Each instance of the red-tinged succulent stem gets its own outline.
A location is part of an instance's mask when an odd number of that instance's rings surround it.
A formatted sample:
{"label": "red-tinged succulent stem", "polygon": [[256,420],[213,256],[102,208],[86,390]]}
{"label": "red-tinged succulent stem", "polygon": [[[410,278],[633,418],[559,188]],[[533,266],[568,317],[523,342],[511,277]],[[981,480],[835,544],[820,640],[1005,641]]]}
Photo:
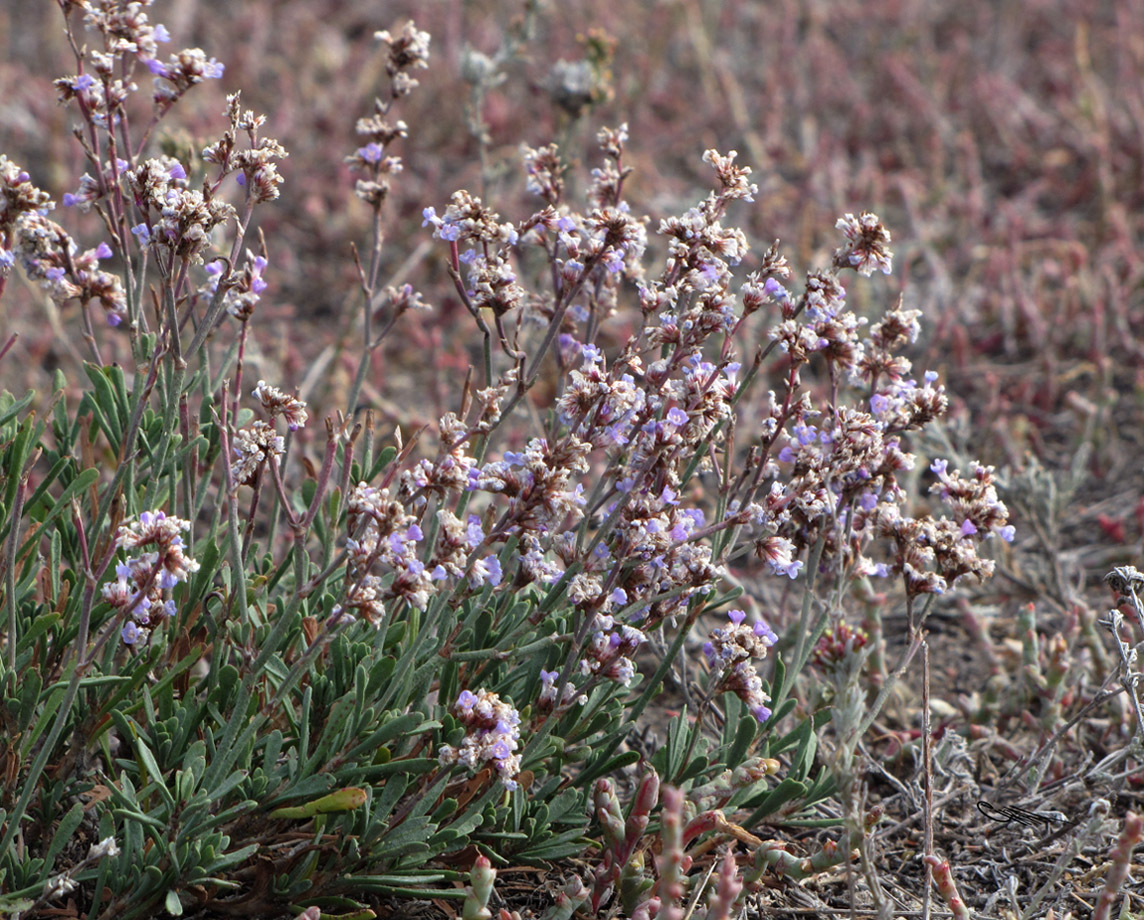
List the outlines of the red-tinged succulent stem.
{"label": "red-tinged succulent stem", "polygon": [[959,894],[956,884],[953,878],[949,862],[934,855],[926,855],[923,860],[929,867],[934,882],[950,910],[958,920],[969,920],[971,915],[964,901]]}
{"label": "red-tinged succulent stem", "polygon": [[1112,863],[1105,880],[1105,884],[1093,913],[1093,920],[1108,920],[1112,915],[1112,908],[1117,900],[1122,886],[1128,877],[1133,851],[1144,837],[1144,818],[1132,812],[1127,812],[1120,836],[1110,855]]}

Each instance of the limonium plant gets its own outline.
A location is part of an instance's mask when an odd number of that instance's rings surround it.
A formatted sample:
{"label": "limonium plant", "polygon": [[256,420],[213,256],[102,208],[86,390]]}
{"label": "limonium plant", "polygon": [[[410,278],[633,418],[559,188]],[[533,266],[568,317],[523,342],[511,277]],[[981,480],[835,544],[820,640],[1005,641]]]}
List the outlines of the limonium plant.
{"label": "limonium plant", "polygon": [[[853,859],[875,819],[857,805],[855,747],[909,661],[880,677],[876,696],[856,692],[852,620],[876,584],[905,608],[916,640],[934,597],[993,572],[982,547],[1014,536],[990,467],[918,461],[910,439],[947,410],[940,379],[905,356],[920,333],[920,313],[897,303],[862,317],[849,307],[846,287],[892,269],[890,232],[873,213],[843,214],[834,258],[799,281],[776,243],[756,255],[736,220],[758,191],[734,152],[703,151],[713,189],[680,214],[652,221],[627,200],[626,127],[603,128],[584,194],[569,198],[559,147],[524,148],[520,176],[536,208],[510,216],[463,188],[425,205],[421,219],[451,283],[434,293],[379,283],[389,191],[402,172],[401,143],[414,128],[397,117],[430,59],[430,37],[411,23],[377,33],[388,81],[346,145],[356,196],[372,216],[373,237],[358,260],[360,355],[345,405],[307,406],[288,380],[250,380],[247,355],[274,272],[274,240],[249,240],[251,216],[289,191],[278,166],[288,153],[233,91],[220,115],[220,134],[185,160],[161,151],[161,135],[185,95],[226,69],[200,49],[164,52],[174,36],[151,19],[149,2],[58,0],[76,60],[55,87],[74,119],[87,170],[58,202],[19,165],[0,157],[0,285],[19,279],[56,303],[88,352],[82,383],[57,371],[49,395],[2,395],[0,711],[0,909],[40,917],[71,897],[89,918],[209,911],[256,915],[361,913],[380,897],[452,897],[465,918],[522,916],[496,904],[494,867],[587,858],[588,869],[552,898],[544,916],[590,915],[730,918],[774,876],[804,878]],[[452,408],[416,438],[376,426],[362,397],[379,346],[416,312],[447,296],[463,303],[480,353]],[[807,815],[840,794],[848,805],[835,837],[802,857],[762,833],[763,822]],[[802,685],[813,662],[839,672],[835,696],[808,710]],[[684,701],[654,753],[635,742],[666,700]],[[98,214],[102,238],[82,245],[67,230],[68,210]],[[815,757],[823,732],[838,737],[835,757]]]}

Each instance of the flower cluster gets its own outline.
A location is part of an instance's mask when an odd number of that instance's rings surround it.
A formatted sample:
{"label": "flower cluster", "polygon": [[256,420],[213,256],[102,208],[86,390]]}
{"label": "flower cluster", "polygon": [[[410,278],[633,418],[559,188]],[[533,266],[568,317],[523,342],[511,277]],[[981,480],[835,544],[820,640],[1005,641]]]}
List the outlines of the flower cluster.
{"label": "flower cluster", "polygon": [[355,129],[363,145],[345,160],[366,176],[356,181],[354,194],[376,209],[380,209],[389,194],[391,176],[399,174],[404,168],[400,157],[389,154],[388,149],[395,140],[406,137],[409,129],[403,120],[390,121],[389,114],[393,101],[409,94],[419,83],[411,76],[410,70],[428,67],[429,34],[416,29],[411,21],[406,23],[400,35],[395,38],[387,31],[375,32],[375,38],[389,46],[387,73],[391,80],[390,101],[375,100],[375,114],[358,120]]}
{"label": "flower cluster", "polygon": [[130,78],[136,63],[143,64],[154,77],[153,100],[159,117],[193,86],[206,80],[222,78],[225,66],[196,47],[170,54],[166,62],[160,61],[158,44],[170,42],[170,34],[163,24],[152,24],[145,10],[151,5],[151,0],[99,0],[80,0],[66,6],[76,6],[83,10],[85,29],[102,34],[103,49],[90,49],[83,64],[91,67],[91,72],[55,80],[62,101],[76,100],[93,124],[109,128],[121,122],[125,101],[139,88]]}
{"label": "flower cluster", "polygon": [[31,181],[29,173],[10,160],[4,155],[0,153],[0,244],[6,245],[10,242],[9,237],[19,220],[28,214],[41,214],[52,209],[54,205],[49,194],[35,186]]}
{"label": "flower cluster", "polygon": [[614,619],[608,615],[601,615],[596,622],[604,628],[597,630],[580,663],[581,673],[585,675],[598,675],[617,682],[626,687],[630,685],[635,674],[635,664],[633,660],[636,651],[646,640],[646,636],[638,629],[625,623],[614,629]]}
{"label": "flower cluster", "polygon": [[572,484],[575,476],[587,472],[588,445],[571,436],[551,444],[544,438],[531,439],[522,452],[506,451],[502,460],[489,462],[479,467],[470,467],[467,485],[469,490],[494,493],[507,499],[507,516],[503,529],[512,532],[523,530],[543,533],[562,530],[577,523],[582,518],[583,483]]}
{"label": "flower cluster", "polygon": [[131,229],[141,244],[167,249],[173,256],[195,262],[201,262],[214,228],[235,217],[235,209],[226,202],[189,188],[185,169],[178,161],[166,156],[146,160],[126,173],[127,185],[144,219]]}
{"label": "flower cluster", "polygon": [[481,689],[475,694],[467,690],[461,692],[453,708],[454,713],[465,728],[466,734],[459,746],[442,745],[437,754],[442,766],[461,762],[474,771],[487,764],[496,770],[504,786],[511,791],[519,787],[517,777],[520,771],[520,759],[517,753],[520,739],[520,715],[511,705],[501,700],[498,694]]}
{"label": "flower cluster", "polygon": [[131,2],[93,2],[89,0],[81,0],[76,5],[83,10],[85,28],[101,32],[105,37],[107,50],[113,53],[135,55],[144,60],[154,59],[158,50],[158,43],[170,42],[168,30],[161,24],[151,24],[145,10],[152,5],[152,0],[135,0]]}
{"label": "flower cluster", "polygon": [[721,675],[716,685],[717,691],[730,691],[737,695],[760,722],[765,722],[772,715],[767,703],[771,701],[764,691],[762,682],[752,661],[765,658],[769,649],[777,640],[777,636],[765,621],[760,620],[751,625],[745,623],[746,613],[741,610],[731,610],[728,614],[732,626],[714,629],[709,640],[704,646],[704,652],[710,667]]}
{"label": "flower cluster", "polygon": [[870,640],[868,635],[864,630],[851,627],[845,621],[841,621],[834,626],[825,630],[817,642],[812,654],[811,661],[817,666],[828,671],[834,671],[843,663],[853,658],[855,654],[868,646]]}
{"label": "flower cluster", "polygon": [[306,403],[261,380],[252,393],[260,402],[264,411],[274,420],[280,415],[284,418],[290,431],[295,431],[304,426],[308,417]]}
{"label": "flower cluster", "polygon": [[236,486],[253,484],[258,478],[266,464],[272,459],[281,458],[285,451],[285,439],[277,433],[273,425],[262,420],[255,420],[250,425],[238,430],[235,434],[232,445],[232,449],[236,457],[231,466],[231,472]]}
{"label": "flower cluster", "polygon": [[540,196],[550,205],[555,207],[559,204],[563,189],[563,175],[567,168],[560,158],[557,145],[552,144],[539,149],[532,148],[527,145],[522,145],[521,152],[527,174],[527,189],[530,193]]}
{"label": "flower cluster", "polygon": [[834,252],[834,266],[851,268],[868,277],[877,269],[888,275],[892,270],[892,254],[887,246],[891,241],[890,233],[871,212],[863,212],[858,218],[849,212],[837,221],[836,227],[843,231],[848,244]]}
{"label": "flower cluster", "polygon": [[514,245],[518,239],[518,232],[512,223],[500,222],[498,213],[483,205],[480,199],[461,189],[454,193],[444,215],[438,218],[434,207],[426,207],[423,212],[423,225],[433,225],[434,237],[460,245],[467,242],[488,246]]}
{"label": "flower cluster", "polygon": [[[94,301],[104,309],[109,324],[119,326],[126,314],[126,299],[120,276],[99,268],[100,261],[111,258],[113,253],[108,243],[101,243],[98,247],[80,252],[74,241],[60,225],[37,213],[26,213],[15,223],[13,252],[20,260],[30,279],[38,281],[53,301],[61,305],[74,300],[85,306]],[[0,274],[4,262],[0,257]]]}
{"label": "flower cluster", "polygon": [[939,480],[931,488],[952,511],[954,517],[935,519],[928,516],[916,519],[904,516],[896,505],[881,505],[874,516],[880,535],[891,538],[897,551],[892,571],[903,576],[909,596],[929,593],[941,594],[960,579],[967,576],[983,579],[992,575],[995,563],[978,555],[979,544],[995,535],[1008,542],[1014,538],[1014,528],[1008,522],[1008,510],[997,494],[992,468],[974,464],[972,478],[963,478],[958,472],[948,473],[946,460],[936,460],[930,467]]}
{"label": "flower cluster", "polygon": [[[278,171],[277,161],[288,157],[288,152],[277,140],[260,136],[259,131],[266,121],[265,116],[241,107],[241,95],[237,92],[227,96],[227,115],[229,126],[220,139],[202,150],[203,161],[220,166],[220,181],[223,176],[236,172],[236,182],[246,189],[251,204],[277,199],[283,178]],[[247,145],[241,148],[238,143],[239,132],[247,136]]]}
{"label": "flower cluster", "polygon": [[4,156],[0,154],[0,287],[18,258],[30,279],[38,281],[57,305],[76,299],[84,306],[94,300],[103,307],[111,324],[118,325],[126,313],[126,299],[120,276],[99,269],[99,261],[113,257],[111,247],[106,243],[82,252],[64,229],[45,215],[55,206],[49,195],[31,183],[29,174]]}
{"label": "flower cluster", "polygon": [[[842,220],[847,246],[833,270],[810,272],[801,294],[793,295],[781,284],[791,271],[773,245],[736,296],[731,290],[732,268],[748,254],[746,237],[722,222],[729,203],[752,198],[756,189],[733,156],[708,151],[703,159],[716,171],[718,189],[683,215],[660,222],[669,251],[666,270],[654,282],[641,276],[646,229],[622,201],[624,129],[600,132],[606,165],[595,173],[588,213],[576,213],[563,198],[561,158],[553,147],[523,150],[530,188],[545,205],[519,225],[507,222],[468,191],[456,192],[443,216],[426,207],[424,221],[449,247],[454,266],[468,265],[467,303],[500,315],[520,304],[551,324],[549,334],[568,370],[554,402],[555,423],[519,448],[488,456],[474,444],[497,428],[507,394],[521,395],[521,368],[514,367],[440,420],[438,454],[401,472],[375,535],[351,526],[351,581],[376,604],[385,593],[424,605],[425,593],[399,591],[365,573],[375,562],[392,567],[396,580],[428,586],[467,577],[471,584],[564,585],[565,599],[593,632],[578,667],[583,677],[628,685],[635,676],[634,654],[646,635],[722,579],[728,551],[712,536],[730,530],[773,575],[795,578],[803,570],[803,551],[822,540],[821,567],[854,577],[931,571],[938,578],[987,573],[985,563],[955,556],[960,548],[942,537],[943,528],[988,527],[1003,535],[1006,517],[984,485],[977,500],[956,480],[947,489],[957,523],[914,522],[902,515],[899,475],[915,466],[904,437],[946,411],[946,396],[933,373],[914,381],[901,349],[918,338],[918,312],[896,307],[871,324],[849,310],[840,272],[890,268],[889,234],[873,214]],[[739,419],[744,375],[730,343],[743,322],[766,306],[779,315],[767,335],[786,352],[786,388],[756,408],[762,434],[740,473],[725,472],[718,437]],[[742,611],[732,611],[732,627],[716,631],[706,649],[718,689],[737,693],[760,721],[769,718],[768,698],[754,664],[775,640],[766,624],[744,625]],[[590,329],[616,302],[620,278],[634,278],[645,323],[613,357],[575,335],[579,323]],[[798,376],[808,361],[823,362],[835,389],[847,383],[863,389],[870,405],[848,406],[836,397],[820,412]],[[543,249],[550,269],[551,292],[527,296],[513,260],[527,247]],[[422,515],[433,501],[456,499],[474,492],[467,521],[438,509],[435,547],[415,553]],[[902,547],[895,525],[931,529],[912,538],[911,551],[931,554],[917,563],[876,563],[872,546],[880,538]],[[715,473],[727,484],[727,506],[716,520],[694,501],[696,478]],[[484,542],[516,540],[518,571],[502,573],[499,559],[477,557]],[[545,671],[538,703],[545,711],[566,704],[579,692],[568,686],[557,701],[558,675]],[[363,164],[381,153],[362,149]]]}
{"label": "flower cluster", "polygon": [[375,32],[374,38],[389,46],[389,57],[386,70],[392,82],[392,94],[394,98],[406,95],[418,86],[418,81],[411,76],[410,70],[428,68],[429,48],[431,37],[429,33],[418,30],[412,21],[408,21],[396,37],[386,30]]}
{"label": "flower cluster", "polygon": [[515,308],[522,300],[526,290],[518,283],[516,275],[506,255],[493,254],[488,257],[477,255],[470,260],[468,276],[469,296],[475,308],[491,310],[495,315],[500,316]]}
{"label": "flower cluster", "polygon": [[138,85],[132,81],[115,76],[116,62],[123,55],[92,50],[89,54],[89,60],[94,76],[90,73],[81,73],[74,77],[61,78],[54,81],[61,103],[76,99],[91,123],[104,128],[113,128],[121,122],[123,106],[128,98],[138,90]]}
{"label": "flower cluster", "polygon": [[930,488],[951,510],[963,536],[981,535],[983,539],[995,533],[1007,542],[1011,542],[1016,534],[1013,526],[1008,524],[1008,509],[998,496],[993,468],[974,463],[972,478],[964,478],[956,471],[950,474],[946,460],[935,460],[929,467],[939,480]]}
{"label": "flower cluster", "polygon": [[[223,301],[229,314],[245,324],[253,317],[256,307],[268,285],[262,276],[268,265],[268,259],[263,255],[256,256],[247,249],[246,258],[241,271],[231,274],[226,287]],[[225,272],[225,262],[219,258],[206,265],[205,270],[208,277],[207,283],[201,288],[201,292],[209,296],[214,295]]]}
{"label": "flower cluster", "polygon": [[208,59],[205,53],[199,48],[189,48],[170,55],[166,63],[160,62],[157,58],[147,61],[147,67],[155,75],[153,99],[160,107],[168,107],[176,101],[192,87],[210,79],[221,79],[226,67],[214,58]]}
{"label": "flower cluster", "polygon": [[252,393],[260,402],[263,409],[270,417],[270,421],[256,420],[236,432],[231,446],[236,458],[231,465],[231,472],[236,486],[253,484],[257,482],[266,463],[278,463],[285,452],[285,438],[277,433],[274,423],[280,414],[285,420],[290,431],[295,431],[305,425],[308,417],[306,403],[261,380]]}
{"label": "flower cluster", "polygon": [[[389,177],[400,173],[403,169],[401,158],[387,153],[389,146],[396,140],[408,136],[407,124],[401,120],[391,122],[388,117],[389,104],[376,100],[374,115],[358,119],[355,130],[363,145],[357,149],[353,155],[346,157],[346,161],[365,174],[366,178],[357,180],[354,194],[376,208],[380,208],[388,195],[390,186]],[[394,91],[394,97],[405,94]],[[404,92],[408,92],[413,86],[409,86]]]}
{"label": "flower cluster", "polygon": [[129,645],[145,642],[156,622],[174,615],[176,607],[168,592],[199,568],[198,562],[186,555],[182,533],[190,530],[190,522],[169,516],[162,511],[140,513],[138,519],[128,519],[117,530],[116,545],[121,550],[144,550],[116,565],[116,580],[104,584],[102,598],[127,619],[121,630],[122,641]]}
{"label": "flower cluster", "polygon": [[[425,565],[418,557],[418,547],[424,536],[417,517],[409,513],[402,503],[392,498],[388,488],[379,489],[360,482],[350,494],[347,503],[347,517],[350,536],[346,545],[349,558],[347,573],[349,591],[343,609],[353,610],[379,628],[385,612],[384,601],[400,597],[419,609],[425,609],[434,585]],[[379,564],[396,573],[389,580],[372,573],[372,569]]]}
{"label": "flower cluster", "polygon": [[[541,689],[536,702],[537,707],[540,712],[550,712],[556,708],[556,696],[560,675],[558,671],[549,671],[540,669]],[[588,702],[587,694],[582,694],[569,682],[564,685],[561,702],[561,706],[566,706],[575,701],[582,705]]]}

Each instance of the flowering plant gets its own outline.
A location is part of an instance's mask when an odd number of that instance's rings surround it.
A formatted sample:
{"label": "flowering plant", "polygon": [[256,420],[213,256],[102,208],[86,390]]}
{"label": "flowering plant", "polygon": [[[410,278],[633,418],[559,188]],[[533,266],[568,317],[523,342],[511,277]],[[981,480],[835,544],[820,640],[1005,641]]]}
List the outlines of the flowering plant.
{"label": "flowering plant", "polygon": [[[269,915],[286,903],[310,910],[366,894],[441,893],[480,917],[492,892],[488,856],[536,863],[578,855],[595,842],[608,856],[550,915],[587,900],[598,910],[616,893],[635,918],[681,899],[697,841],[749,843],[747,884],[758,887],[767,872],[810,873],[850,858],[856,838],[802,861],[753,835],[762,819],[800,816],[854,778],[847,758],[816,760],[817,733],[831,713],[798,709],[799,683],[821,637],[876,580],[899,592],[916,640],[933,597],[993,571],[982,545],[1014,536],[989,466],[962,475],[935,459],[932,508],[914,490],[914,436],[947,410],[945,387],[902,354],[919,336],[919,312],[896,306],[867,318],[850,309],[846,284],[892,268],[889,230],[870,212],[841,217],[842,245],[800,284],[776,243],[755,259],[745,232],[729,223],[758,191],[736,153],[703,152],[715,188],[694,206],[653,226],[625,197],[627,127],[599,131],[599,160],[581,202],[567,197],[559,147],[524,148],[523,169],[537,208],[510,220],[466,189],[423,209],[424,225],[481,345],[479,364],[433,432],[411,440],[353,419],[379,344],[409,311],[428,308],[412,285],[380,289],[383,214],[409,125],[392,117],[429,61],[430,38],[412,24],[377,36],[385,47],[388,94],[356,127],[362,145],[346,158],[375,229],[368,264],[359,264],[361,354],[343,411],[326,419],[324,449],[310,436],[308,402],[261,379],[246,399],[247,346],[273,272],[270,248],[246,249],[252,213],[281,195],[283,148],[232,92],[222,135],[190,162],[150,150],[150,135],[192,87],[225,71],[197,48],[159,59],[168,31],[148,20],[148,3],[60,2],[70,31],[79,19],[102,48],[88,51],[71,32],[78,74],[56,84],[78,116],[90,170],[62,203],[98,213],[110,239],[84,251],[47,215],[53,200],[17,165],[0,160],[0,271],[16,265],[61,308],[79,302],[91,385],[73,411],[60,394],[49,417],[8,396],[0,412],[5,471],[5,725],[15,742],[5,751],[0,858],[6,904],[35,912],[67,891],[56,862],[82,828],[114,843],[69,870],[91,917],[206,909]],[[640,750],[639,734],[670,687],[684,702],[657,751]],[[662,854],[650,879],[639,846],[663,781]],[[626,824],[611,782],[641,761],[648,772]],[[745,891],[727,855],[710,916],[727,916]],[[861,719],[833,721],[850,746],[884,703],[893,676],[882,674],[884,693]],[[155,82],[143,136],[132,135],[141,67]],[[471,890],[443,888],[473,866]],[[852,813],[846,833],[859,835],[869,815]]]}

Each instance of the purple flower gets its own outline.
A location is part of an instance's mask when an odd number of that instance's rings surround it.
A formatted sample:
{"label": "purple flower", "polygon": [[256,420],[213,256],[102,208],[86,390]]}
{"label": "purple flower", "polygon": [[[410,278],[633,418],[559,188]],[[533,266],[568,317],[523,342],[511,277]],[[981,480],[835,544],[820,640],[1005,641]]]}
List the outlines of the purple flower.
{"label": "purple flower", "polygon": [[728,612],[728,618],[736,625],[741,624],[745,619],[746,615],[744,611],[740,609],[735,609]]}
{"label": "purple flower", "polygon": [[768,278],[764,284],[764,289],[768,295],[780,300],[788,298],[789,294],[783,286],[778,281],[773,278]]}
{"label": "purple flower", "polygon": [[124,625],[121,631],[121,636],[122,640],[125,644],[132,645],[136,643],[140,636],[140,631],[137,625],[130,621]]}
{"label": "purple flower", "polygon": [[256,294],[262,293],[268,286],[267,282],[263,281],[262,274],[268,263],[266,257],[259,256],[254,259],[251,271],[251,280],[250,287],[252,292]]}
{"label": "purple flower", "polygon": [[794,427],[794,434],[798,442],[802,446],[807,446],[815,442],[817,434],[817,430],[814,426],[810,426],[799,424]]}
{"label": "purple flower", "polygon": [[996,531],[1004,542],[1012,542],[1015,537],[1015,527],[1012,525],[1004,525]]}
{"label": "purple flower", "polygon": [[754,623],[753,628],[755,635],[763,639],[773,646],[778,641],[778,637],[770,626],[763,620],[759,620]]}
{"label": "purple flower", "polygon": [[163,63],[156,59],[150,59],[146,61],[146,65],[152,74],[159,77],[167,77],[169,73],[168,69]]}
{"label": "purple flower", "polygon": [[977,527],[968,518],[961,524],[960,531],[963,537],[967,537],[977,533],[978,531]]}
{"label": "purple flower", "polygon": [[470,514],[467,519],[465,541],[467,546],[471,549],[479,545],[483,542],[485,535],[479,517],[474,514]]}
{"label": "purple flower", "polygon": [[98,259],[103,259],[112,258],[113,252],[109,245],[105,242],[101,242],[95,251],[95,254]]}
{"label": "purple flower", "polygon": [[486,583],[495,586],[499,585],[503,576],[501,564],[496,556],[490,556],[474,563],[470,577],[470,582],[474,585]]}
{"label": "purple flower", "polygon": [[772,710],[764,705],[760,705],[751,710],[753,714],[760,723],[764,723],[772,716]]}
{"label": "purple flower", "polygon": [[784,566],[780,564],[773,564],[772,568],[776,574],[784,574],[793,581],[797,577],[799,570],[803,567],[803,562],[795,560]]}
{"label": "purple flower", "polygon": [[456,706],[463,711],[470,712],[477,701],[477,696],[467,689],[459,694]]}
{"label": "purple flower", "polygon": [[357,155],[362,159],[367,162],[375,164],[381,161],[384,154],[383,148],[375,142],[371,142],[356,151]]}
{"label": "purple flower", "polygon": [[78,92],[87,90],[94,86],[96,82],[94,78],[89,74],[80,74],[72,83],[72,89]]}
{"label": "purple flower", "polygon": [[155,24],[153,31],[153,37],[155,41],[162,43],[167,43],[171,41],[171,36],[164,24]]}

